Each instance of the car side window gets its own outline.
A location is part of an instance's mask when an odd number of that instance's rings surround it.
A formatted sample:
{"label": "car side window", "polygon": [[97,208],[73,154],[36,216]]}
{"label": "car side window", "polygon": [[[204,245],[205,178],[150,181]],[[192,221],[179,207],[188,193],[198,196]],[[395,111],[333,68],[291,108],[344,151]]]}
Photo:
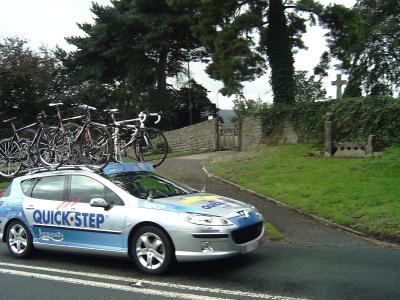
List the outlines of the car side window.
{"label": "car side window", "polygon": [[71,175],[71,184],[69,197],[69,201],[81,203],[90,203],[90,200],[94,198],[101,198],[105,200],[112,205],[123,205],[123,201],[111,190],[105,186],[101,183],[91,178],[86,176],[76,175]]}
{"label": "car side window", "polygon": [[50,200],[60,201],[64,200],[65,176],[51,176],[45,177],[40,178],[30,184],[34,184],[34,187],[30,186],[29,182],[22,187],[23,191],[28,193],[29,189],[32,189],[31,197],[39,199]]}

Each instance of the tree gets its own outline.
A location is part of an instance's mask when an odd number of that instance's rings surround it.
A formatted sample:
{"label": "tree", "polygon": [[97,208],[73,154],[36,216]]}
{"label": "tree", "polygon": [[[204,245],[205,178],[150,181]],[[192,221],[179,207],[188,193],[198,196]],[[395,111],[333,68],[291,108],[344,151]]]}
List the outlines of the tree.
{"label": "tree", "polygon": [[264,31],[264,35],[262,41],[262,46],[264,46],[268,57],[269,66],[271,67],[271,78],[270,80],[275,101],[279,103],[291,103],[295,97],[294,59],[292,49],[292,42],[287,18],[285,14],[285,7],[282,1],[273,0],[269,2],[269,7],[267,15],[268,27],[262,31]]}
{"label": "tree", "polygon": [[358,0],[354,8],[348,8],[338,5],[331,5],[326,9],[324,17],[324,26],[329,29],[328,38],[329,53],[324,54],[322,67],[317,72],[323,71],[328,66],[331,58],[337,58],[340,62],[339,68],[349,74],[349,82],[345,90],[344,96],[361,96],[362,91],[370,95],[392,95],[395,90],[399,89],[400,71],[400,2],[391,0]]}
{"label": "tree", "polygon": [[307,76],[307,71],[295,71],[295,82],[296,86],[295,91],[295,97],[296,103],[303,102],[314,102],[317,100],[321,100],[326,98],[327,93],[323,86],[321,79],[316,79],[315,75]]}
{"label": "tree", "polygon": [[180,6],[170,7],[165,0],[121,0],[111,2],[111,6],[104,7],[93,3],[92,12],[96,15],[94,24],[79,24],[80,28],[86,33],[86,37],[71,37],[66,39],[79,49],[72,54],[75,61],[75,69],[81,81],[94,79],[118,87],[123,86],[131,94],[131,99],[127,99],[129,106],[135,108],[141,103],[146,103],[147,109],[168,112],[174,107],[171,98],[173,90],[167,83],[167,78],[175,76],[184,71],[186,62],[203,58],[205,54],[199,41],[193,37],[190,28],[196,20],[196,6]]}
{"label": "tree", "polygon": [[231,120],[232,122],[236,122],[244,117],[254,115],[258,113],[263,109],[269,106],[267,105],[269,104],[264,103],[259,99],[255,100],[242,98],[240,98],[233,101],[234,105],[233,110],[235,115],[233,116]]}
{"label": "tree", "polygon": [[267,60],[271,71],[271,82],[275,103],[295,103],[294,65],[293,52],[295,48],[305,48],[300,36],[306,31],[306,23],[316,24],[315,16],[320,16],[324,7],[312,0],[285,1],[279,0],[271,0],[267,1],[257,0],[240,1],[234,0],[215,0],[213,1],[197,1],[200,8],[201,16],[198,24],[194,27],[195,33],[207,46],[212,55],[212,60],[207,69],[208,74],[215,79],[223,81],[224,85],[222,92],[229,95],[234,94],[241,95],[242,81],[253,80],[265,73]]}
{"label": "tree", "polygon": [[19,38],[6,38],[0,45],[0,110],[9,116],[15,114],[13,108],[17,107],[20,119],[28,122],[53,99],[60,93],[61,87],[58,81],[56,80],[59,68],[59,63],[55,56],[54,52],[42,47],[36,52],[27,47],[27,41]]}

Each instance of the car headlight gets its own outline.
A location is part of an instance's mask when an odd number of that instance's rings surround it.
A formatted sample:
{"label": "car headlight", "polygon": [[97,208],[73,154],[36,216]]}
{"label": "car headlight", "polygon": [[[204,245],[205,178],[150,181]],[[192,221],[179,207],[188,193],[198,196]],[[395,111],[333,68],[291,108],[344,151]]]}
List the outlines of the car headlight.
{"label": "car headlight", "polygon": [[181,215],[184,219],[186,221],[190,223],[198,225],[213,226],[225,226],[234,225],[230,221],[225,218],[216,216],[205,215],[192,213],[181,213]]}

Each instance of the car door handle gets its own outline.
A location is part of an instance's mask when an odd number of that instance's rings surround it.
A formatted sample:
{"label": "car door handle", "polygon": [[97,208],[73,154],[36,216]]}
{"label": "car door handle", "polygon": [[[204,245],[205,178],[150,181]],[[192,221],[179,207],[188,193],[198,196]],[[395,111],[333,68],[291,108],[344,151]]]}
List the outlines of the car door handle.
{"label": "car door handle", "polygon": [[33,205],[29,205],[25,208],[31,210],[36,208],[33,206]]}

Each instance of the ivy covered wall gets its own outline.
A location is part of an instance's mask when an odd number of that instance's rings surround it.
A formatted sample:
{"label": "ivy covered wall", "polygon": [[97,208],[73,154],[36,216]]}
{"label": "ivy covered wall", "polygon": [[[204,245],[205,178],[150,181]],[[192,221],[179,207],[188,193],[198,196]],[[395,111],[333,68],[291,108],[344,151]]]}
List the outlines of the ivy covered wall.
{"label": "ivy covered wall", "polygon": [[324,140],[324,122],[328,113],[332,114],[330,119],[334,122],[334,140],[338,142],[354,142],[365,143],[369,135],[375,135],[376,139],[380,146],[384,147],[393,144],[400,144],[400,98],[395,99],[387,97],[368,97],[366,98],[350,98],[320,102],[294,104],[289,106],[279,105],[275,105],[265,108],[260,111],[264,133],[268,136],[277,132],[276,128],[282,127],[284,123],[290,122],[299,138],[299,142],[304,143],[313,143],[322,145]]}

